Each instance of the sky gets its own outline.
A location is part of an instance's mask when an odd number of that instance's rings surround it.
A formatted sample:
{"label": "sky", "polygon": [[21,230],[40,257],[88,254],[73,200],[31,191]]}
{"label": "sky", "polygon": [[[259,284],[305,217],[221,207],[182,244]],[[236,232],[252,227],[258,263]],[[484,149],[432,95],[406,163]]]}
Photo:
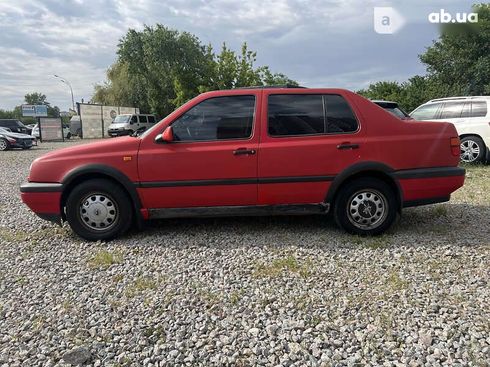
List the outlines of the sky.
{"label": "sky", "polygon": [[[95,84],[105,81],[105,71],[116,59],[117,44],[129,28],[140,30],[146,25],[162,24],[175,29],[193,33],[205,44],[210,44],[218,51],[223,42],[237,51],[245,40],[251,50],[257,51],[257,66],[268,65],[273,72],[280,72],[308,87],[336,87],[357,90],[377,81],[384,80],[404,81],[414,75],[427,73],[418,57],[439,36],[439,26],[428,21],[429,14],[442,10],[451,14],[470,12],[473,1],[455,0],[413,0],[409,1],[363,0],[97,0],[0,0],[0,109],[10,109],[22,103],[25,93],[36,92],[46,93],[48,101],[66,111],[71,105],[70,88],[52,75],[57,74],[72,83],[75,101],[90,100]],[[393,7],[404,20],[403,25],[397,32],[390,34],[379,34],[374,31],[373,19],[374,7]],[[401,24],[399,20],[392,17],[394,24]]]}

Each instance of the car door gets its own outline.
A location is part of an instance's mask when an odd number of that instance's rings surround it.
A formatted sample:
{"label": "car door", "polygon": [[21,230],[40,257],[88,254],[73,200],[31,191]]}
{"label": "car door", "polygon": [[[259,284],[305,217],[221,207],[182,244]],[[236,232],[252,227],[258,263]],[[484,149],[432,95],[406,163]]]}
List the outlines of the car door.
{"label": "car door", "polygon": [[177,118],[169,123],[173,130],[174,141],[170,143],[156,143],[153,138],[144,140],[141,146],[138,159],[140,182],[140,192],[146,208],[170,208],[255,205],[257,201],[257,161],[258,135],[254,133],[258,122],[255,112],[259,105],[259,95],[255,93],[213,97],[201,101],[191,107]]}
{"label": "car door", "polygon": [[360,130],[358,120],[345,99],[341,95],[333,94],[278,94],[269,91],[264,92],[263,111],[264,120],[262,124],[259,160],[258,165],[258,202],[262,205],[289,204],[306,204],[323,202],[334,175],[359,160],[364,149],[361,139],[364,133]]}

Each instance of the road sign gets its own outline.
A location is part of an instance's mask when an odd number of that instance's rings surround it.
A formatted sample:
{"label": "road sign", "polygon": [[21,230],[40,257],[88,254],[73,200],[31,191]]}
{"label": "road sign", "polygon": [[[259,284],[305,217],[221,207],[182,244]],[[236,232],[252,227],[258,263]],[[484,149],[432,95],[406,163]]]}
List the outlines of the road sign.
{"label": "road sign", "polygon": [[47,106],[45,105],[22,105],[21,108],[23,117],[47,117]]}

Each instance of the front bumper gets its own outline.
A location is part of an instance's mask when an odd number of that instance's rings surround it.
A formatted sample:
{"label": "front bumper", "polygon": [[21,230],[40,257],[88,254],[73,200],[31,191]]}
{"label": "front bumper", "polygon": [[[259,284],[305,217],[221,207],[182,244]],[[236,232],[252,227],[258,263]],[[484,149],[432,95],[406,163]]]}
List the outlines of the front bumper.
{"label": "front bumper", "polygon": [[61,209],[61,205],[62,184],[58,183],[39,183],[29,182],[21,185],[20,188],[22,201],[37,215],[43,219],[50,221],[57,224],[61,224],[62,220]]}
{"label": "front bumper", "polygon": [[33,139],[16,139],[16,142],[14,143],[10,142],[10,147],[13,148],[28,148],[34,146]]}
{"label": "front bumper", "polygon": [[131,131],[127,130],[108,130],[108,135],[112,137],[120,136],[124,136],[132,134],[131,133]]}

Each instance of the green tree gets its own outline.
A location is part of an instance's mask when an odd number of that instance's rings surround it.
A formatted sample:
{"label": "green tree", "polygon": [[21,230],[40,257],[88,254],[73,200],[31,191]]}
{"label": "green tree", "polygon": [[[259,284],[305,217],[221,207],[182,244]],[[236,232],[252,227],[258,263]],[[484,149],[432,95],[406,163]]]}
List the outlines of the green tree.
{"label": "green tree", "polygon": [[179,32],[158,24],[153,27],[146,27],[141,31],[129,30],[118,45],[118,60],[107,70],[107,81],[101,85],[96,85],[92,101],[98,103],[137,106],[143,112],[150,112],[165,116],[179,106],[204,91],[241,87],[245,86],[296,83],[283,74],[273,74],[267,66],[255,67],[257,53],[249,50],[247,44],[243,43],[239,55],[224,44],[219,54],[215,54],[211,46],[203,46],[197,37],[187,32]]}
{"label": "green tree", "polygon": [[474,10],[478,15],[478,23],[453,23],[445,24],[441,29],[441,37],[420,56],[420,60],[427,65],[428,75],[435,78],[443,85],[447,95],[478,95],[490,93],[490,4],[480,4],[474,6]]}

